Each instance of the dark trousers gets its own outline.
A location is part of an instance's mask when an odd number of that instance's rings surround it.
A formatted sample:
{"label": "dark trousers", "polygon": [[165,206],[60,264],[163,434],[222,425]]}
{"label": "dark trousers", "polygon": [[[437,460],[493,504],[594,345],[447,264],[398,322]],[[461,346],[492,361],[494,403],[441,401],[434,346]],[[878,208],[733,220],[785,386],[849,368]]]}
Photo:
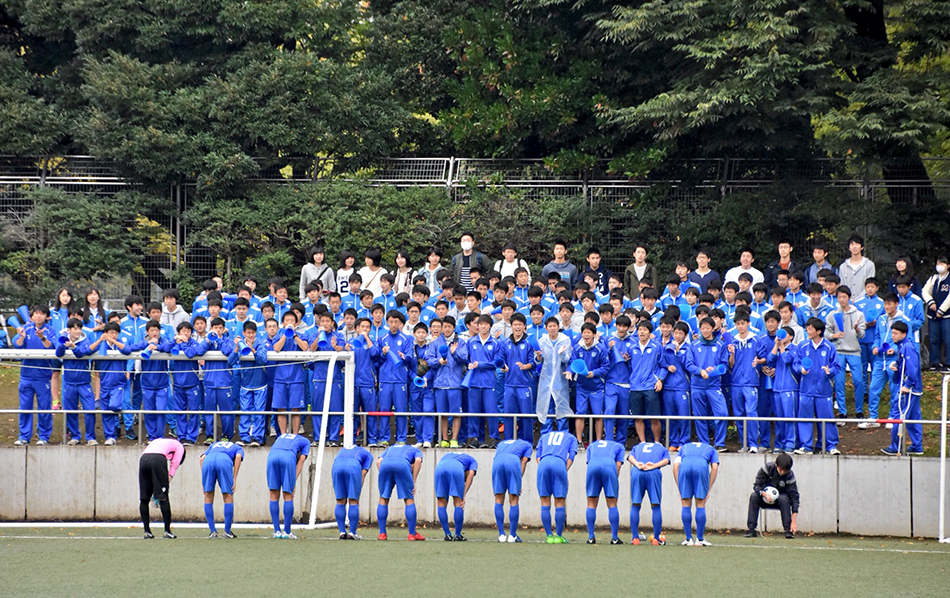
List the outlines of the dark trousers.
{"label": "dark trousers", "polygon": [[748,529],[756,529],[759,515],[760,508],[780,510],[783,527],[786,532],[790,530],[792,516],[791,505],[786,494],[780,494],[776,502],[770,505],[766,503],[759,494],[754,492],[750,495],[748,515]]}

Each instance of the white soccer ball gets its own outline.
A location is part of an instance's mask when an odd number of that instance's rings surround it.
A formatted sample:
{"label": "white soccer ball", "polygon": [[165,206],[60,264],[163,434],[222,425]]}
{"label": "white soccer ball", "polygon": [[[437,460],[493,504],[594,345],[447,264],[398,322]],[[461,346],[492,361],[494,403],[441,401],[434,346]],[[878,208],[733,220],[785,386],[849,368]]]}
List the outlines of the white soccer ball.
{"label": "white soccer ball", "polygon": [[779,496],[779,491],[775,487],[769,486],[764,488],[762,496],[764,501],[768,504],[774,504],[777,500]]}

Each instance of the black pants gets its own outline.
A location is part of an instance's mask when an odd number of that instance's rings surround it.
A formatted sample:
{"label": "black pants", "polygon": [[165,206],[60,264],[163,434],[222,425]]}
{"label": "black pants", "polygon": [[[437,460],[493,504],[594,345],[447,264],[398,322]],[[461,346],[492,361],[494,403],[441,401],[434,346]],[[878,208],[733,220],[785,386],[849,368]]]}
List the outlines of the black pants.
{"label": "black pants", "polygon": [[748,530],[756,529],[759,515],[760,508],[780,510],[783,527],[786,532],[790,530],[792,516],[791,505],[786,494],[780,494],[776,502],[770,505],[758,494],[754,492],[750,495],[748,515]]}

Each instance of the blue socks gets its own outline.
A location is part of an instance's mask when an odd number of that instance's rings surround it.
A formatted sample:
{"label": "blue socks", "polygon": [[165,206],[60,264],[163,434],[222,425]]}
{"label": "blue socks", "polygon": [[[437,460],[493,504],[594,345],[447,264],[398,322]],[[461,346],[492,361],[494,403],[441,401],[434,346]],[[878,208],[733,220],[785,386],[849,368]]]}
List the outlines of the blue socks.
{"label": "blue socks", "polygon": [[359,522],[359,504],[351,504],[348,509],[349,525],[349,532],[355,535],[358,528]]}
{"label": "blue socks", "polygon": [[586,510],[586,517],[587,527],[589,538],[593,538],[595,535],[594,531],[596,518],[596,509],[588,507]]}
{"label": "blue socks", "polygon": [[608,517],[611,529],[612,539],[618,538],[619,530],[619,509],[616,507],[608,508]]}
{"label": "blue socks", "polygon": [[336,504],[334,511],[335,518],[338,525],[338,529],[341,534],[346,532],[345,523],[346,509],[344,504]]}
{"label": "blue socks", "polygon": [[541,518],[542,522],[545,532],[548,536],[552,535],[551,518],[551,506],[541,506]]}
{"label": "blue socks", "polygon": [[384,505],[380,504],[377,508],[377,515],[379,530],[380,534],[386,534],[386,523],[388,516],[388,505]]}
{"label": "blue socks", "polygon": [[653,533],[655,538],[659,539],[661,533],[662,523],[662,513],[660,505],[652,505],[652,511]]}
{"label": "blue socks", "polygon": [[283,506],[284,522],[284,529],[285,533],[289,534],[290,532],[294,514],[294,504],[293,500],[288,501],[286,499]]}
{"label": "blue socks", "polygon": [[448,520],[447,507],[437,507],[437,512],[439,521],[443,529],[445,536],[449,536],[450,532]]}
{"label": "blue socks", "polygon": [[[690,540],[692,537],[692,513],[690,507],[682,507],[681,515],[685,534],[687,540]],[[699,511],[697,508],[697,518],[698,520]]]}
{"label": "blue socks", "polygon": [[273,500],[269,502],[269,507],[273,525],[275,533],[280,532],[279,505],[279,501],[273,501]]}
{"label": "blue socks", "polygon": [[631,506],[630,515],[630,525],[632,536],[635,539],[639,537],[640,509],[641,505],[637,504]]}
{"label": "blue socks", "polygon": [[562,536],[563,532],[566,522],[566,507],[557,507],[555,510],[555,516],[556,536]]}
{"label": "blue socks", "polygon": [[417,511],[414,503],[405,506],[405,513],[407,521],[408,530],[410,535],[415,535],[416,533]]}
{"label": "blue socks", "polygon": [[204,511],[209,528],[212,533],[216,531],[214,511],[213,503],[204,503]]}
{"label": "blue socks", "polygon": [[499,535],[504,535],[504,503],[496,503],[494,506],[494,514],[497,528]]}
{"label": "blue socks", "polygon": [[463,508],[459,507],[455,507],[454,511],[454,515],[455,535],[457,536],[461,535],[464,521],[464,512]]}
{"label": "blue socks", "polygon": [[510,535],[517,536],[518,526],[520,515],[520,510],[519,505],[510,506],[509,514],[510,526]]}
{"label": "blue socks", "polygon": [[224,503],[224,518],[225,532],[230,532],[233,521],[234,509],[233,503]]}
{"label": "blue socks", "polygon": [[697,538],[701,540],[704,539],[704,535],[706,523],[706,511],[704,507],[696,507],[696,532]]}

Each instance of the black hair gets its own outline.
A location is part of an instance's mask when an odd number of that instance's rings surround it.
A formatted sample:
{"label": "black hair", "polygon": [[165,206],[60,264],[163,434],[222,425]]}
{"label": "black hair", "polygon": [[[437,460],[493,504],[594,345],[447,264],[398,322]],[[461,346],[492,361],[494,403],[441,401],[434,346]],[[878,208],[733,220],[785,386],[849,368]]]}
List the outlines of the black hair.
{"label": "black hair", "polygon": [[187,321],[183,321],[178,324],[176,328],[176,332],[179,332],[184,329],[189,329],[187,330],[193,331],[193,327],[191,323]]}

